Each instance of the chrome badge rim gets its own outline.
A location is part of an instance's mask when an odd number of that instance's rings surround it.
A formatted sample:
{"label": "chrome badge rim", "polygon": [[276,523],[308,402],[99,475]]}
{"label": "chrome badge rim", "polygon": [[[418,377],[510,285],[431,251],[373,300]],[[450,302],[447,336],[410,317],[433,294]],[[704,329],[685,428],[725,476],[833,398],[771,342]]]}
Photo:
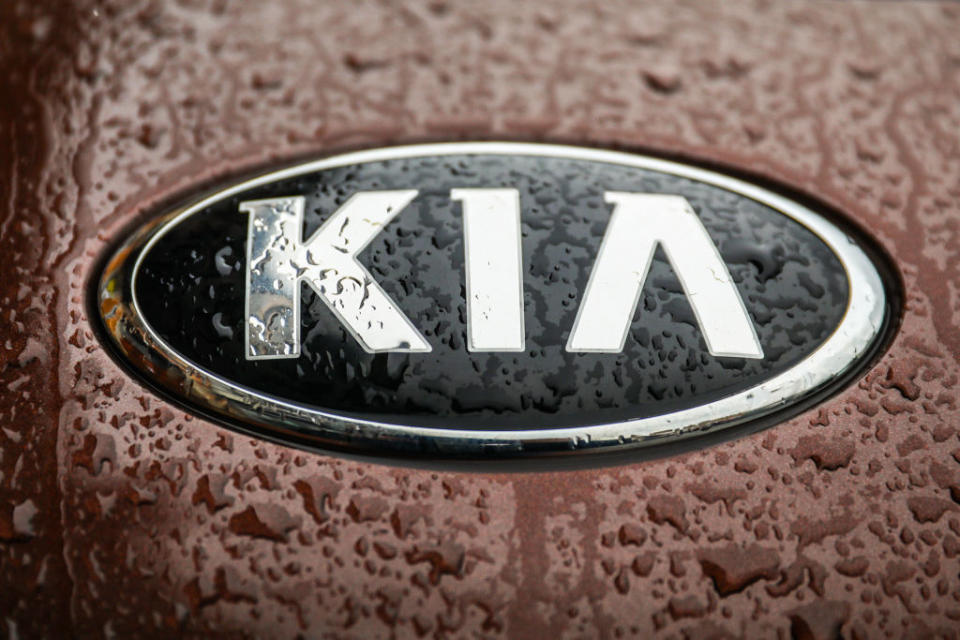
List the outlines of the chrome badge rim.
{"label": "chrome badge rim", "polygon": [[[105,333],[116,352],[149,382],[209,416],[254,434],[302,446],[370,452],[465,457],[484,457],[619,450],[671,443],[760,420],[803,401],[851,371],[876,345],[887,320],[887,300],[883,279],[874,263],[852,237],[822,215],[797,202],[759,186],[720,173],[670,161],[628,153],[559,145],[495,142],[410,145],[355,152],[298,164],[235,184],[149,222],[112,252],[97,282],[95,307]],[[144,317],[137,298],[137,277],[142,261],[156,242],[184,219],[229,196],[263,184],[328,169],[385,160],[455,154],[553,157],[619,165],[666,173],[712,185],[760,203],[801,224],[824,242],[841,262],[850,288],[847,307],[840,323],[822,345],[790,369],[747,390],[681,411],[630,420],[542,430],[509,429],[469,430],[427,427],[354,418],[274,397],[226,379],[189,360],[163,340]]]}

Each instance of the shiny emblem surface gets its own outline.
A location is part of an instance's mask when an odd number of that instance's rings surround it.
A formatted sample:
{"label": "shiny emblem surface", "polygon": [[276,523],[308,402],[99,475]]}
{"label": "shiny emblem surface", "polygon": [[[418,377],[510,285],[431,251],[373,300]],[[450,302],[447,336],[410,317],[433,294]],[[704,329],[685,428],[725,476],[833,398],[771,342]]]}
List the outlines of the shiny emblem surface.
{"label": "shiny emblem surface", "polygon": [[862,244],[821,214],[761,187],[713,172],[637,155],[572,147],[515,143],[450,143],[364,151],[301,164],[228,187],[148,223],[115,249],[97,283],[96,306],[113,350],[148,382],[208,416],[260,435],[303,445],[428,456],[478,456],[613,450],[668,443],[784,415],[843,385],[874,355],[892,316],[883,277]]}

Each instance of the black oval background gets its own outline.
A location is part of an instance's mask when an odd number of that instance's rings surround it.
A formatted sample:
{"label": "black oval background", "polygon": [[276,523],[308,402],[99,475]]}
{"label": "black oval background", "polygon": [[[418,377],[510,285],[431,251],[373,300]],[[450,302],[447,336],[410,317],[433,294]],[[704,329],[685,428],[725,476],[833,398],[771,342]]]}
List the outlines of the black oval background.
{"label": "black oval background", "polygon": [[[719,187],[661,172],[592,161],[554,157],[467,154],[385,160],[325,170],[259,186],[221,200],[170,229],[143,258],[134,293],[146,321],[177,353],[222,377],[269,395],[348,416],[402,424],[460,429],[538,429],[579,426],[648,417],[700,405],[750,388],[787,370],[824,343],[843,317],[848,297],[847,279],[839,260],[811,231],[770,207]],[[434,347],[426,354],[368,354],[358,346],[307,284],[301,288],[302,354],[297,360],[245,361],[243,340],[244,252],[248,216],[238,212],[239,201],[300,194],[308,198],[303,233],[306,238],[355,191],[418,188],[421,194],[361,253],[360,260]],[[571,354],[564,346],[612,209],[603,200],[604,190],[681,194],[692,203],[727,264],[756,327],[766,357],[762,360],[710,356],[683,291],[661,249],[657,252],[622,354]],[[520,191],[523,237],[526,349],[524,353],[470,353],[465,348],[466,320],[460,205],[449,200],[450,188],[515,188]]]}

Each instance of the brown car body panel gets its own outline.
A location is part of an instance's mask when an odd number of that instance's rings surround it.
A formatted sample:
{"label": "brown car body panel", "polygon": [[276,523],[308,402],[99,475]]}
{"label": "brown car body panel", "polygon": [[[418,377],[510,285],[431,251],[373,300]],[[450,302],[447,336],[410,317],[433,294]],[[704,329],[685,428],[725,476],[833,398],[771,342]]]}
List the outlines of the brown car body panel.
{"label": "brown car body panel", "polygon": [[[103,2],[38,0],[0,5],[0,352],[0,634],[12,637],[71,636],[394,637],[683,637],[923,637],[960,634],[960,409],[956,390],[960,365],[960,6],[935,3],[726,2],[722,3],[466,2]],[[681,455],[594,468],[517,471],[413,467],[306,452],[244,436],[188,414],[130,378],[97,342],[86,302],[90,283],[107,246],[161,205],[259,167],[355,148],[456,139],[540,140],[645,151],[748,174],[825,202],[871,233],[896,264],[905,292],[902,323],[888,350],[857,383],[810,411],[765,431]]]}

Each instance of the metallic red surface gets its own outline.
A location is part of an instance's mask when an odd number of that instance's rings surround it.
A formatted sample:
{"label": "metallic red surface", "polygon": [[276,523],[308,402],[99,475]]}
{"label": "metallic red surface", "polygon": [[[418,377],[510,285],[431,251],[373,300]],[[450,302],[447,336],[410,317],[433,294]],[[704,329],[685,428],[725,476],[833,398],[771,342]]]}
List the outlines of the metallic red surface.
{"label": "metallic red surface", "polygon": [[[960,368],[960,6],[934,3],[603,3],[581,2],[391,3],[63,2],[10,0],[0,10],[0,345],[0,628],[7,637],[184,635],[382,637],[663,637],[956,637],[960,632],[960,415],[956,389]],[[902,326],[887,354],[857,384],[814,410],[764,432],[681,456],[588,470],[514,473],[415,469],[307,453],[247,438],[190,416],[137,385],[108,357],[93,335],[84,298],[97,261],[110,241],[157,205],[228,176],[273,162],[361,146],[458,138],[543,140],[632,148],[707,162],[775,180],[835,206],[875,235],[902,273],[906,294]]]}

